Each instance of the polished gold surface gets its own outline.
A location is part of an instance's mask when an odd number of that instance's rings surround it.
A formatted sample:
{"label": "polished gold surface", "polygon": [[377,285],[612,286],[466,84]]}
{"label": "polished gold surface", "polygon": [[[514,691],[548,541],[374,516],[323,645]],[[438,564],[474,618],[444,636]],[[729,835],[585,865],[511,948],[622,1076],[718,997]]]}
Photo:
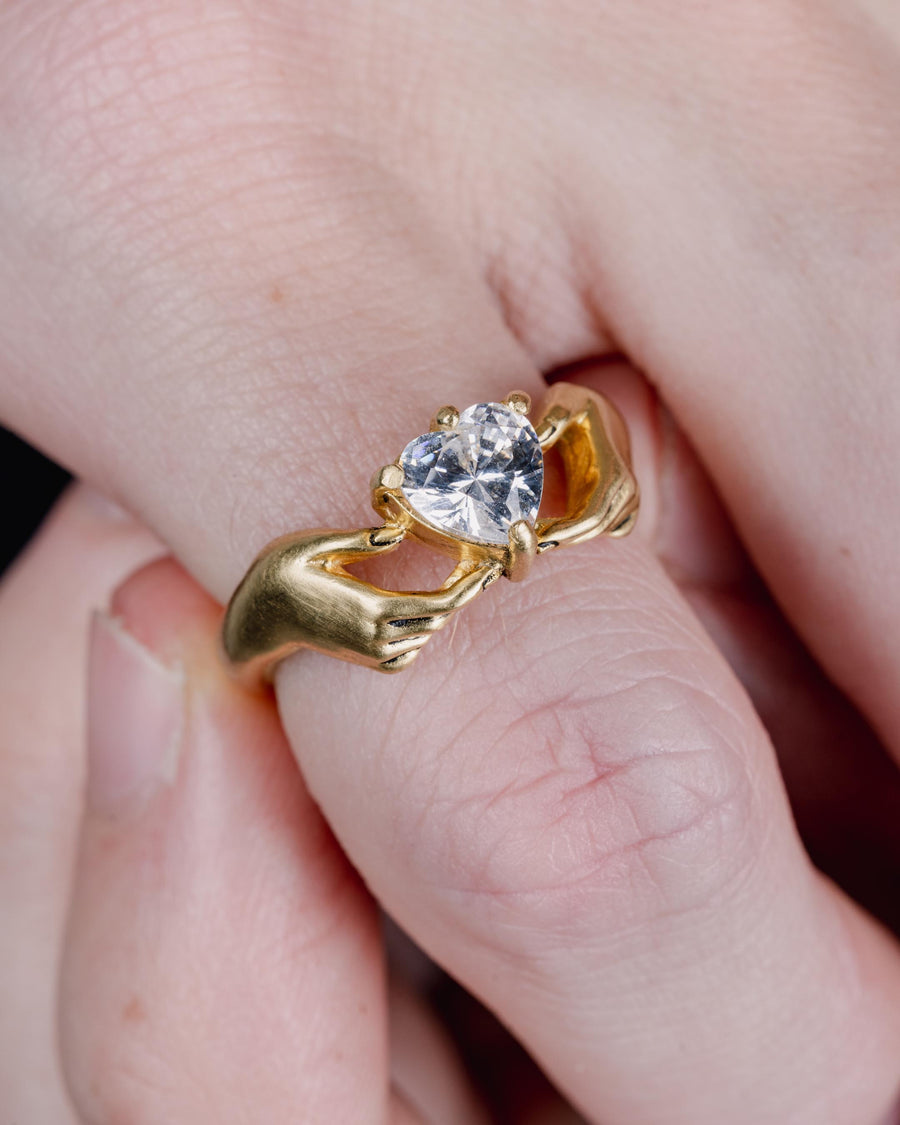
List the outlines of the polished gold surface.
{"label": "polished gold surface", "polygon": [[[639,489],[632,470],[627,429],[618,411],[603,396],[574,385],[559,382],[550,389],[535,429],[543,452],[557,445],[566,476],[566,515],[513,524],[506,545],[487,544],[446,533],[425,522],[402,494],[403,470],[397,462],[385,466],[372,477],[372,504],[385,521],[381,527],[345,531],[317,530],[288,535],[271,543],[253,563],[228,605],[223,628],[224,649],[229,662],[240,678],[251,685],[270,678],[276,664],[292,652],[306,647],[385,672],[397,672],[412,662],[427,639],[501,574],[514,581],[524,580],[539,554],[600,535],[623,536],[631,530],[639,507]],[[346,567],[373,555],[394,550],[408,536],[455,559],[456,567],[439,590],[399,592],[381,589],[351,574]],[[460,412],[447,405],[433,415],[432,429],[454,429]],[[512,392],[504,402],[523,416],[530,408],[530,398],[522,392]]]}

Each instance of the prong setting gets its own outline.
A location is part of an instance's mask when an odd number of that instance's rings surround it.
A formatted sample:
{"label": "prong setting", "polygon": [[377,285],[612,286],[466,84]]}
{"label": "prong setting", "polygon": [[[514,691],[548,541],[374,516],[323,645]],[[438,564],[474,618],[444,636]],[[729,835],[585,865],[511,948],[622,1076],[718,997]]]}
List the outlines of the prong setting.
{"label": "prong setting", "polygon": [[460,413],[456,407],[448,405],[440,408],[435,414],[431,422],[430,428],[432,432],[453,430],[458,425],[459,421]]}
{"label": "prong setting", "polygon": [[507,406],[518,414],[523,415],[527,415],[531,407],[531,398],[527,393],[520,391],[513,391],[508,395],[504,401]]}
{"label": "prong setting", "polygon": [[403,485],[404,474],[403,469],[397,463],[391,463],[377,471],[372,480],[371,487],[373,491],[386,491],[390,492],[398,490]]}
{"label": "prong setting", "polygon": [[395,462],[383,467],[374,474],[371,483],[371,497],[373,507],[390,523],[399,527],[408,528],[410,520],[402,493],[402,488],[405,474],[401,466]]}
{"label": "prong setting", "polygon": [[509,560],[506,575],[511,581],[516,582],[523,580],[528,574],[537,555],[539,546],[537,534],[533,525],[525,520],[519,520],[510,527],[508,540]]}

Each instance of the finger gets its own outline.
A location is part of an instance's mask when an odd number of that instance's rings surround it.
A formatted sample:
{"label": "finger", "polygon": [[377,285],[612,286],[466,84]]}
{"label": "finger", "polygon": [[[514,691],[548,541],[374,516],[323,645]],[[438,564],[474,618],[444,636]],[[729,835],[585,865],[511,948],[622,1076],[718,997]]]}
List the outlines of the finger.
{"label": "finger", "polygon": [[385,671],[397,671],[401,670],[413,661],[428,638],[421,635],[386,640],[382,648],[381,669]]}
{"label": "finger", "polygon": [[[812,869],[797,838],[771,747],[746,698],[665,575],[640,540],[563,551],[509,599],[481,599],[462,615],[452,643],[433,653],[402,686],[374,684],[357,670],[289,660],[277,678],[281,710],[307,780],[339,837],[381,900],[423,947],[499,1014],[588,1116],[608,1123],[805,1121],[820,1115],[836,1122],[875,1121],[887,1111],[898,1087],[900,958],[885,934]],[[653,419],[631,416],[633,429],[652,429]],[[655,483],[645,464],[641,483],[650,491]],[[328,685],[345,704],[328,706]]]}
{"label": "finger", "polygon": [[427,617],[403,618],[388,620],[387,625],[388,629],[387,638],[390,641],[392,635],[396,636],[423,637],[428,633],[437,631],[444,627],[448,619],[446,614]]}
{"label": "finger", "polygon": [[[891,581],[895,543],[883,515],[898,507],[892,452],[900,422],[893,406],[892,259],[882,255],[899,193],[891,139],[899,134],[896,52],[857,9],[818,8],[811,34],[797,35],[795,4],[755,6],[737,36],[731,19],[658,12],[666,34],[649,37],[634,6],[585,11],[573,30],[546,4],[521,26],[515,124],[483,110],[499,102],[491,85],[459,89],[468,61],[454,22],[468,7],[438,10],[415,28],[435,65],[412,94],[391,84],[410,72],[407,37],[379,39],[378,127],[361,131],[345,50],[373,51],[367,20],[316,15],[316,35],[291,20],[276,28],[246,13],[202,21],[175,5],[157,5],[139,37],[128,34],[138,13],[129,3],[68,8],[48,38],[26,4],[3,17],[18,50],[8,71],[4,166],[14,169],[1,199],[9,245],[3,257],[4,414],[84,474],[116,487],[223,600],[261,544],[288,527],[320,523],[354,476],[351,453],[414,431],[419,412],[402,396],[413,385],[429,411],[438,391],[473,402],[517,382],[534,390],[532,363],[568,362],[618,340],[659,382],[717,481],[764,574],[830,673],[895,742],[899,604]],[[555,230],[538,298],[513,263],[529,258],[535,214]],[[532,79],[550,44],[564,53],[575,113]],[[428,105],[428,158],[411,152],[398,104]],[[504,74],[511,63],[503,18],[487,27],[482,49]],[[532,358],[528,364],[499,326],[484,274]],[[374,369],[397,429],[375,422],[369,376]],[[777,85],[756,105],[761,63],[785,77],[790,113]],[[101,423],[109,414],[142,444],[124,454]],[[675,75],[686,96],[661,114],[660,75]],[[457,116],[487,123],[460,154]],[[60,295],[59,277],[87,277],[61,299],[33,301],[32,293]],[[313,425],[307,406],[323,386],[331,388]],[[870,350],[864,386],[846,376]],[[309,246],[316,270],[297,267],[299,246]],[[621,82],[629,97],[608,98],[610,81]],[[481,166],[485,175],[471,183],[459,169]],[[302,208],[290,190],[302,168]],[[254,89],[236,105],[222,91]],[[91,403],[95,423],[72,427]],[[540,121],[523,144],[520,123]],[[169,121],[173,104],[192,108]],[[129,74],[127,99],[115,84]]]}
{"label": "finger", "polygon": [[389,996],[391,1069],[394,1087],[419,1114],[420,1120],[431,1125],[485,1125],[488,1119],[484,1109],[473,1091],[451,1040],[423,999],[409,985],[393,981]]}
{"label": "finger", "polygon": [[895,763],[858,713],[824,677],[773,605],[752,594],[698,589],[689,599],[708,632],[741,678],[774,742],[798,827],[811,858],[850,895],[900,934],[900,901],[896,892],[900,875],[900,780]]}
{"label": "finger", "polygon": [[[118,294],[127,292],[127,298],[116,305],[110,316],[124,318],[113,324],[111,330],[96,340],[97,348],[92,348],[93,338],[86,345],[80,327],[76,328],[76,323],[97,323],[96,310],[88,296],[91,286],[76,295],[76,299],[86,302],[83,308],[75,307],[71,315],[72,321],[53,334],[40,330],[40,325],[34,323],[37,314],[30,303],[25,309],[18,288],[28,292],[29,286],[19,287],[19,273],[15,270],[16,286],[11,286],[11,301],[3,307],[10,308],[12,322],[18,324],[18,316],[28,327],[27,338],[38,342],[29,346],[32,350],[22,359],[21,349],[9,349],[18,358],[20,369],[27,369],[29,359],[41,370],[50,371],[58,369],[60,356],[52,356],[46,342],[52,337],[79,346],[71,349],[73,353],[90,356],[91,370],[109,372],[121,370],[121,360],[129,361],[129,370],[146,373],[148,366],[154,374],[166,375],[174,369],[174,381],[166,388],[164,379],[152,379],[147,383],[164,395],[167,388],[176,399],[184,386],[196,385],[191,379],[197,372],[196,356],[201,354],[209,364],[211,356],[219,357],[221,369],[231,372],[238,371],[240,377],[233,382],[228,380],[216,381],[217,389],[228,388],[229,402],[233,405],[236,397],[240,406],[246,396],[245,387],[253,387],[254,396],[260,389],[258,378],[254,381],[256,369],[247,357],[265,357],[265,386],[269,388],[271,405],[251,415],[252,423],[248,428],[242,417],[240,427],[234,426],[233,415],[238,412],[225,410],[218,416],[210,415],[205,402],[177,415],[181,420],[174,430],[152,430],[155,411],[151,409],[140,409],[140,422],[149,418],[151,430],[148,443],[150,454],[141,465],[127,467],[124,475],[120,477],[129,494],[133,493],[139,503],[171,529],[173,537],[198,571],[204,566],[209,582],[228,586],[226,569],[232,567],[236,578],[242,566],[232,556],[241,557],[243,536],[254,540],[252,548],[247,543],[244,554],[246,560],[263,539],[267,521],[281,531],[297,510],[296,493],[282,486],[281,481],[293,479],[293,472],[297,467],[297,458],[283,451],[294,449],[293,440],[301,422],[307,420],[298,414],[292,425],[284,405],[284,386],[302,388],[303,380],[292,382],[293,371],[287,371],[294,361],[293,353],[303,354],[310,341],[300,336],[300,329],[289,326],[286,330],[281,322],[271,314],[257,317],[257,307],[249,295],[249,290],[239,292],[222,285],[222,276],[231,276],[221,267],[232,260],[226,251],[220,258],[216,256],[216,238],[220,229],[228,229],[233,214],[227,206],[223,206],[218,188],[209,202],[211,207],[200,207],[204,220],[212,223],[208,229],[197,231],[196,222],[197,207],[192,205],[190,231],[186,232],[187,223],[180,226],[178,206],[168,210],[165,184],[152,181],[153,187],[160,190],[162,199],[153,199],[157,205],[153,211],[154,234],[159,222],[160,208],[170,218],[175,212],[175,226],[184,241],[178,244],[193,249],[198,242],[204,245],[189,258],[191,268],[187,268],[176,247],[174,254],[164,254],[164,259],[172,273],[164,279],[179,282],[175,287],[184,286],[190,291],[196,277],[200,295],[194,290],[195,301],[188,301],[184,307],[200,311],[201,328],[196,332],[192,331],[196,322],[188,315],[192,330],[186,334],[195,348],[189,363],[183,348],[183,335],[173,340],[168,318],[159,316],[159,306],[134,278],[141,274],[134,261],[122,260],[121,286],[115,285]],[[468,331],[469,322],[443,317],[443,309],[450,309],[463,314],[471,310],[466,302],[453,302],[459,287],[468,283],[472,272],[464,267],[458,272],[454,267],[460,264],[451,251],[446,262],[450,268],[436,270],[441,276],[441,283],[431,287],[432,277],[430,270],[416,271],[416,284],[405,286],[409,275],[403,274],[403,282],[391,295],[391,315],[384,313],[383,293],[373,294],[372,289],[364,287],[358,292],[345,273],[335,273],[335,289],[352,293],[352,299],[343,307],[330,291],[324,304],[310,300],[306,305],[315,309],[314,317],[316,325],[332,325],[340,321],[342,312],[345,318],[358,317],[360,308],[373,310],[373,320],[377,322],[379,332],[361,331],[362,345],[359,351],[349,354],[338,347],[314,349],[323,353],[340,356],[340,361],[325,374],[338,375],[333,384],[344,386],[342,379],[347,373],[364,366],[370,371],[373,354],[379,357],[378,367],[393,368],[392,359],[398,358],[398,352],[392,349],[396,342],[398,324],[406,326],[413,320],[418,326],[427,322],[433,334],[424,333],[430,348],[423,348],[418,336],[412,347],[402,349],[402,360],[408,376],[422,369],[432,369],[430,347],[434,339],[453,338],[453,344],[442,352],[442,360],[447,359],[449,368],[456,370],[458,363],[477,357],[478,363],[470,370],[478,370],[483,375],[477,397],[483,397],[483,388],[490,379],[485,368],[477,366],[489,358],[493,361],[502,358],[490,348],[475,347],[471,354],[465,345],[458,345],[451,330],[457,323],[466,323]],[[284,223],[279,221],[285,212],[279,211],[281,196],[273,192],[263,191],[264,211],[267,219],[273,215],[272,229],[278,228],[278,238],[267,243],[264,224],[260,243],[254,239],[253,261],[283,262],[283,245],[295,246],[301,233],[292,224],[290,214]],[[209,464],[217,466],[227,465],[235,478],[242,481],[242,487],[231,488],[216,475],[216,494],[200,522],[194,518],[195,504],[191,503],[190,514],[186,514],[185,494],[192,496],[202,495],[210,476]],[[129,330],[117,331],[116,324],[121,328],[132,323],[147,324],[162,330],[144,345],[129,343],[125,351],[134,346],[134,355],[111,355],[109,341],[131,336]],[[66,433],[68,420],[63,409],[58,411],[52,424],[40,429],[46,440],[58,440],[74,450],[76,439]],[[342,465],[324,474],[307,476],[309,481],[319,486],[322,498],[340,494],[341,473],[346,471]],[[192,166],[161,158],[171,156],[170,152],[154,153],[156,159],[149,161],[152,168],[166,168],[166,178],[173,179],[173,168],[181,169],[183,182],[191,180]],[[106,458],[106,470],[112,478],[110,462],[115,459],[101,445],[85,453],[83,449],[76,450],[86,461],[90,461],[96,470]],[[208,458],[199,456],[195,448],[195,434],[204,430],[199,421],[210,424],[210,444],[206,450],[213,455]],[[261,500],[254,498],[252,514],[247,512],[247,502],[241,498],[249,493],[245,482],[263,477],[264,487],[259,492]],[[90,206],[91,200],[76,198],[71,205],[76,212],[82,208],[86,229],[91,229],[88,220],[95,209]],[[128,221],[114,207],[110,221],[112,228],[120,235],[128,233]],[[395,244],[389,239],[378,243],[375,254],[384,254],[384,260],[393,264],[396,256],[392,252]],[[308,465],[304,460],[308,455],[304,449],[299,455],[299,467],[312,469],[324,463],[316,450],[312,451]],[[16,393],[10,401],[17,405],[19,414],[24,420],[29,411],[24,393]],[[77,182],[87,184],[87,192],[91,192],[90,172],[87,166],[73,169]],[[441,309],[436,315],[429,305],[418,304],[422,293],[432,294]],[[186,41],[176,36],[169,36],[164,39],[170,50],[178,51]],[[360,446],[367,435],[347,429],[351,447]],[[110,170],[109,145],[101,146],[104,155],[103,166],[106,175],[115,174],[115,166]],[[104,50],[115,52],[116,44],[123,42],[113,34],[104,40]],[[252,456],[233,457],[234,448],[252,444]],[[179,136],[184,151],[193,153],[201,147],[190,143],[190,137]],[[149,495],[160,483],[167,495],[165,501]],[[104,105],[116,104],[120,113],[119,101],[102,97],[102,89],[97,102]],[[344,230],[343,214],[328,213],[335,218],[334,226]],[[480,329],[484,322],[475,317],[475,337],[484,342]],[[183,457],[177,482],[172,474],[172,465]],[[158,359],[167,347],[170,353],[167,358],[176,362],[163,365]],[[258,525],[253,522],[259,507],[268,513]],[[101,128],[85,130],[85,134],[91,138],[102,135],[102,122]],[[413,243],[421,248],[422,242],[417,237],[418,229],[413,221]],[[122,68],[103,66],[103,74],[121,72]],[[291,131],[291,143],[284,146],[295,151],[296,131]],[[220,332],[220,322],[231,326],[232,335]],[[126,247],[134,244],[128,237],[120,237],[117,242]],[[130,183],[134,182],[133,165],[128,165],[127,171]],[[343,435],[338,426],[338,440],[335,444],[343,449]],[[237,185],[238,190],[231,192],[231,197],[242,198],[241,185]],[[302,518],[306,507],[297,517],[297,524],[313,522]],[[388,208],[388,219],[398,219],[397,211]],[[190,68],[176,68],[175,86],[178,81],[178,76]],[[238,542],[236,551],[222,546],[222,542],[230,544]],[[146,213],[139,207],[131,207],[131,212],[141,215]],[[165,372],[153,368],[154,361],[167,368]],[[21,377],[16,384],[20,388],[27,385],[27,380]],[[28,264],[28,255],[24,255],[21,264],[24,271]],[[430,250],[434,245],[434,239],[423,242]],[[142,43],[150,39],[156,42],[152,35],[140,37]],[[225,51],[230,58],[237,53],[244,57],[240,51]],[[207,556],[211,561],[201,565],[200,556]],[[446,242],[439,239],[441,253],[446,249]],[[133,412],[130,419],[132,426],[139,420]],[[341,421],[343,410],[335,410],[336,418]],[[404,252],[399,258],[406,263],[410,258]],[[290,362],[279,357],[292,352]],[[430,385],[423,379],[422,390],[427,391]],[[279,417],[269,425],[270,419],[277,411]],[[196,157],[202,162],[206,149]],[[523,380],[517,376],[514,383],[522,385]],[[146,235],[146,227],[135,233]],[[192,121],[181,128],[193,128]],[[273,362],[270,358],[274,350],[277,355]],[[215,322],[215,330],[210,330],[210,322]],[[231,424],[225,424],[227,416],[231,416]],[[52,262],[47,274],[54,273]],[[302,297],[313,296],[302,290]],[[18,260],[14,254],[11,259],[15,265]],[[172,456],[172,449],[179,451],[176,457]],[[172,229],[164,224],[157,229]],[[56,136],[54,129],[44,131]],[[276,482],[269,486],[269,481],[273,476]],[[394,305],[393,298],[398,296],[400,300]],[[429,266],[433,262],[425,253]],[[357,395],[350,400],[359,403]],[[323,499],[321,505],[331,507]],[[47,198],[38,191],[38,198]],[[681,229],[676,222],[672,229]],[[263,285],[258,285],[259,292],[263,292]],[[115,197],[118,193],[111,191],[109,195]],[[268,383],[269,375],[276,377]],[[262,280],[254,273],[255,281]],[[417,263],[422,259],[413,255]],[[243,326],[235,331],[234,325]],[[80,170],[85,179],[77,175]],[[352,393],[355,387],[346,388]],[[197,196],[192,195],[193,205]],[[142,184],[146,179],[138,177]],[[391,344],[385,346],[388,337]],[[152,357],[148,365],[147,355]],[[325,330],[320,335],[329,335]]]}
{"label": "finger", "polygon": [[347,563],[360,560],[371,555],[378,555],[395,549],[403,539],[403,528],[388,525],[383,528],[369,528],[329,534],[327,550],[323,550],[322,555],[336,561]]}
{"label": "finger", "polygon": [[[216,34],[172,6],[160,5],[135,42],[126,6],[100,36],[91,4],[68,11],[51,40],[60,54],[45,66],[28,64],[47,47],[25,5],[5,17],[25,71],[54,74],[39,99],[10,72],[18,109],[6,137],[8,165],[36,184],[25,223],[18,193],[4,193],[10,245],[4,256],[3,331],[10,359],[2,396],[5,413],[69,463],[117,488],[223,600],[261,544],[291,527],[333,522],[333,502],[349,483],[362,496],[366,472],[355,472],[356,448],[396,450],[440,398],[472,400],[502,393],[513,383],[535,387],[534,370],[504,332],[481,278],[485,255],[460,253],[456,201],[421,199],[418,212],[389,179],[341,182],[329,133],[315,120],[295,121],[293,107],[320,101],[292,85],[304,71],[291,51],[307,42],[240,19],[214,21]],[[744,330],[767,311],[755,295],[782,273],[777,262],[758,262],[757,281],[735,294],[720,279],[747,279],[748,270],[693,257],[695,285],[672,284],[656,257],[680,231],[708,223],[706,196],[643,172],[669,151],[653,128],[618,167],[625,176],[639,164],[642,189],[664,184],[666,197],[646,201],[654,224],[629,223],[610,202],[633,207],[640,196],[623,184],[612,199],[587,177],[590,200],[583,229],[597,232],[596,256],[615,280],[601,301],[625,341],[665,383],[734,506],[743,483],[747,432],[770,480],[748,495],[762,548],[772,568],[801,557],[827,528],[862,525],[803,499],[768,511],[775,480],[809,480],[808,459],[786,466],[783,459],[813,423],[839,441],[819,402],[782,413],[807,420],[784,433],[745,398],[771,389],[768,373],[784,369],[788,350],[764,357],[757,344],[696,362],[690,327],[698,309],[720,309]],[[245,178],[255,160],[216,162],[216,148],[196,141],[220,135],[240,151],[246,136],[271,155],[302,151],[311,186],[301,217],[276,173]],[[241,74],[267,105],[270,134],[216,92],[235,87],[231,67],[248,40],[267,43],[253,58],[289,56],[292,81],[272,84],[268,72]],[[857,554],[842,594],[825,602],[849,608],[816,616],[838,635],[872,625],[853,600],[889,567]],[[707,152],[721,207],[736,207],[726,146]],[[534,341],[542,307],[525,317],[517,279],[502,296],[523,336]],[[296,249],[318,228],[328,228],[316,277],[297,267]],[[700,86],[701,100],[713,117],[750,64],[742,53],[729,84]],[[889,473],[866,485],[856,482],[844,498],[871,495],[873,511],[892,511]],[[55,293],[57,277],[88,274],[89,284],[67,289],[65,309],[29,299],[32,292]],[[134,98],[123,99],[107,86],[114,74],[149,73],[162,75],[158,86],[135,79]],[[23,231],[59,231],[85,231],[86,253],[67,237],[45,239],[37,256]],[[567,335],[556,330],[555,353],[569,359],[585,341],[583,320]],[[115,412],[119,432],[143,435],[126,458],[100,422]],[[94,91],[86,119],[78,117],[64,91],[86,81]],[[766,370],[723,392],[720,372],[742,372],[749,355]],[[887,674],[845,654],[855,647],[839,646],[871,693]],[[694,411],[687,374],[702,373],[712,390]],[[173,130],[155,127],[167,104],[191,104]],[[657,111],[656,86],[635,68],[636,91]],[[803,49],[826,54],[835,40],[827,14],[822,35]],[[379,371],[378,402],[390,405],[391,422],[370,406],[372,370]],[[633,324],[635,307],[655,309],[652,334]],[[61,369],[68,378],[57,394],[33,395],[35,380],[50,388]],[[178,293],[179,317],[164,313],[159,289]],[[832,573],[842,555],[833,543],[816,573]],[[786,341],[763,323],[756,335],[775,350]],[[673,40],[693,59],[699,47],[673,27]],[[192,61],[214,42],[202,83]],[[113,260],[91,255],[99,244],[118,247]],[[94,425],[70,426],[93,403]],[[720,349],[744,336],[723,331],[715,335]],[[570,301],[561,283],[549,312]],[[371,260],[388,264],[388,292]],[[703,214],[671,214],[675,205],[698,206]],[[607,152],[609,146],[577,143],[578,152]],[[429,215],[450,216],[440,234]],[[109,286],[119,295],[114,303],[98,300]],[[80,147],[62,143],[74,131],[84,139]],[[124,135],[147,147],[124,151]],[[340,107],[326,97],[327,109],[341,122]],[[721,394],[728,435],[718,423]],[[524,169],[518,197],[529,198]],[[152,53],[152,65],[141,67],[141,51]],[[733,216],[711,211],[730,229]],[[184,209],[185,186],[197,205]],[[447,74],[438,67],[432,95]],[[682,263],[680,243],[667,258]],[[830,402],[838,418],[848,404]],[[804,568],[790,563],[786,581]],[[823,435],[821,451],[837,447]],[[403,396],[415,385],[415,404]]]}
{"label": "finger", "polygon": [[447,621],[449,613],[466,605],[479,595],[487,586],[500,577],[501,571],[499,564],[489,563],[472,568],[461,565],[459,576],[455,578],[451,575],[446,586],[433,592],[403,596],[392,600],[392,609],[396,616],[393,620],[412,620],[429,618],[438,622],[438,628]]}
{"label": "finger", "polygon": [[62,1037],[67,1079],[82,1119],[90,1122],[235,1121],[384,1121],[388,1101],[387,1030],[381,948],[373,906],[303,787],[268,698],[237,692],[220,666],[216,649],[219,609],[169,560],[141,571],[116,593],[113,617],[101,616],[94,623],[90,673],[88,793],[63,972]]}
{"label": "finger", "polygon": [[3,917],[0,927],[0,1090],[4,1121],[67,1123],[73,1120],[60,1072],[57,1042],[57,979],[79,819],[84,765],[82,729],[86,639],[90,613],[127,572],[161,549],[152,536],[98,497],[76,487],[60,501],[39,534],[0,585],[0,710],[3,720],[0,760],[0,893]]}
{"label": "finger", "polygon": [[[859,714],[822,674],[775,607],[737,536],[710,479],[670,414],[657,403],[653,390],[639,373],[623,363],[585,364],[565,375],[611,397],[633,421],[637,459],[648,479],[657,479],[660,487],[645,490],[642,519],[635,534],[653,549],[741,680],[772,739],[801,836],[818,865],[856,899],[897,931],[896,867],[900,856],[900,779],[895,766]],[[642,416],[656,421],[653,427],[641,424]]]}
{"label": "finger", "polygon": [[[773,2],[745,9],[738,34],[731,13],[658,7],[660,40],[626,57],[630,112],[613,122],[601,114],[586,121],[578,152],[586,153],[591,172],[575,187],[608,328],[635,362],[650,373],[709,470],[768,585],[818,660],[900,754],[900,711],[896,689],[900,657],[900,587],[895,580],[900,479],[895,467],[900,426],[896,334],[897,227],[900,221],[900,74],[896,36],[888,38],[863,14],[866,7],[884,17],[878,4],[818,6],[814,14],[791,2]],[[619,34],[638,47],[637,12],[625,7],[610,28],[605,8],[586,13],[583,36]],[[678,105],[660,114],[661,92],[671,86],[680,90]],[[611,146],[628,154],[614,165],[606,158]]]}
{"label": "finger", "polygon": [[[413,1090],[428,1088],[429,1098],[420,1097],[418,1103],[432,1107],[423,1115],[427,1121],[437,1120],[442,1111],[454,1122],[482,1120],[483,1116],[514,1125],[575,1125],[583,1119],[572,1110],[510,1032],[469,993],[445,973],[387,916],[384,927],[391,993],[392,1072],[396,1086]],[[461,1095],[470,1097],[473,1086],[477,1094],[477,1109],[467,1111],[459,1108]],[[461,1062],[468,1080],[460,1080]]]}
{"label": "finger", "polygon": [[[416,434],[427,430],[435,405],[456,398],[462,405],[502,397],[513,388],[540,392],[538,371],[506,328],[481,268],[453,226],[435,225],[431,204],[362,152],[336,160],[335,120],[305,118],[325,88],[297,60],[311,46],[307,28],[276,33],[258,13],[201,18],[173,2],[155,6],[152,17],[126,0],[111,9],[93,1],[57,20],[51,83],[41,93],[20,88],[17,121],[32,120],[33,128],[4,133],[1,159],[46,186],[29,193],[27,220],[14,187],[0,190],[0,222],[9,235],[0,264],[0,336],[10,359],[0,389],[0,412],[33,440],[94,481],[102,481],[160,535],[217,598],[225,602],[254,556],[270,539],[296,529],[339,526],[353,516],[370,523],[368,483],[373,470],[391,461]],[[62,91],[68,83],[94,82],[101,102],[110,67],[124,75],[137,100],[115,98],[122,115],[116,123],[93,110],[76,110]],[[25,11],[4,18],[24,57],[46,59],[46,43]],[[24,297],[24,291],[50,293],[58,276],[85,276],[45,323],[47,303]],[[74,226],[47,238],[41,255],[31,254],[23,228],[59,231],[58,207],[66,208]],[[170,97],[193,108],[160,133],[152,123]],[[84,149],[56,145],[57,128],[86,126]],[[298,177],[279,165],[289,151],[301,166],[303,204],[284,186]],[[261,47],[244,78],[233,68],[251,40]],[[145,81],[138,51],[150,68],[160,67],[167,93]],[[272,87],[267,58],[283,56],[286,81]],[[178,295],[178,315],[162,311],[159,286]],[[156,200],[151,209],[126,198],[125,182]],[[227,92],[247,82],[256,94],[234,106]],[[81,253],[70,236],[77,227],[93,247]],[[235,160],[231,145],[269,155]],[[137,42],[125,30],[134,17],[143,23]],[[122,149],[125,133],[137,139],[138,151]],[[78,42],[76,63],[62,44]],[[116,255],[95,252],[115,242]],[[123,189],[102,188],[97,176]]]}
{"label": "finger", "polygon": [[[773,740],[801,837],[817,864],[853,896],[895,930],[900,931],[896,886],[900,859],[900,778],[895,765],[856,710],[827,681],[775,607],[740,544],[708,478],[685,439],[670,418],[662,417],[660,449],[660,481],[666,499],[652,540],[667,569],[743,683]],[[607,380],[593,382],[602,392]]]}
{"label": "finger", "polygon": [[391,612],[405,615],[391,618],[378,631],[383,639],[386,658],[380,661],[381,671],[398,672],[409,666],[433,633],[444,628],[451,619],[451,613],[462,608],[500,575],[500,565],[488,564],[474,568],[460,567],[461,575],[454,579],[452,574],[445,587],[433,593],[406,595],[391,599]]}
{"label": "finger", "polygon": [[441,974],[433,989],[433,1003],[463,1053],[465,1062],[479,1092],[496,1119],[512,1125],[584,1125],[585,1119],[563,1097],[528,1053],[503,1024],[467,991],[446,974]]}

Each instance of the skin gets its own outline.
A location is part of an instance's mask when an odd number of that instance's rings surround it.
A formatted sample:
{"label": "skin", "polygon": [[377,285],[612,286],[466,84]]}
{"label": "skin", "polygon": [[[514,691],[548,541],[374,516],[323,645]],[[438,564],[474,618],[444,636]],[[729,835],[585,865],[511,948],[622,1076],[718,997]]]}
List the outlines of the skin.
{"label": "skin", "polygon": [[[4,706],[2,895],[17,923],[3,929],[2,1082],[20,1119],[58,1122],[296,1120],[429,1119],[459,1097],[453,1121],[479,1112],[445,1051],[430,1095],[390,1081],[389,1010],[373,896],[434,959],[496,1012],[584,1116],[609,1124],[889,1122],[900,1085],[900,960],[894,938],[809,860],[786,791],[810,849],[871,907],[896,899],[899,646],[896,291],[900,265],[900,34],[888,5],[767,0],[754,5],[570,3],[195,4],[84,0],[0,7],[0,417],[120,503],[137,521],[60,516],[0,593]],[[282,664],[275,683],[285,743],[270,703],[236,691],[213,656],[218,611],[264,542],[288,530],[357,522],[370,476],[446,401],[462,406],[519,388],[539,399],[543,373],[560,367],[618,402],[630,422],[644,507],[633,537],[555,552],[518,588],[497,583],[403,676],[390,678],[306,652]],[[88,612],[161,543],[179,559],[135,576],[111,600],[119,624],[94,626],[86,759],[79,739]],[[114,688],[128,666],[133,699],[170,700],[155,722],[130,723]]]}

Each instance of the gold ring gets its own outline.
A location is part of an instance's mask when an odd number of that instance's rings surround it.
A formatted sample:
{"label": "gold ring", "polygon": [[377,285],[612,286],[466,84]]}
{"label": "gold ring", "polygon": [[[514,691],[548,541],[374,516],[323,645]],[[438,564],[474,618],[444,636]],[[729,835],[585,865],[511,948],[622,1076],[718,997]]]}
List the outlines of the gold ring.
{"label": "gold ring", "polygon": [[[273,541],[255,560],[229,602],[223,626],[223,646],[231,669],[250,686],[272,678],[276,664],[298,649],[308,648],[385,672],[397,672],[411,663],[430,636],[497,578],[524,579],[539,554],[600,535],[621,537],[630,531],[638,514],[639,490],[632,469],[627,429],[620,414],[605,397],[572,384],[558,383],[551,387],[538,423],[529,422],[530,398],[514,391],[503,402],[479,403],[461,412],[446,406],[433,415],[430,431],[411,441],[397,460],[376,472],[371,484],[373,506],[385,522],[376,528],[303,531]],[[393,591],[379,588],[353,575],[345,568],[370,556],[394,549],[408,536],[454,559],[457,565],[442,586],[433,591]],[[557,446],[566,478],[566,514],[539,519],[545,452]]]}

